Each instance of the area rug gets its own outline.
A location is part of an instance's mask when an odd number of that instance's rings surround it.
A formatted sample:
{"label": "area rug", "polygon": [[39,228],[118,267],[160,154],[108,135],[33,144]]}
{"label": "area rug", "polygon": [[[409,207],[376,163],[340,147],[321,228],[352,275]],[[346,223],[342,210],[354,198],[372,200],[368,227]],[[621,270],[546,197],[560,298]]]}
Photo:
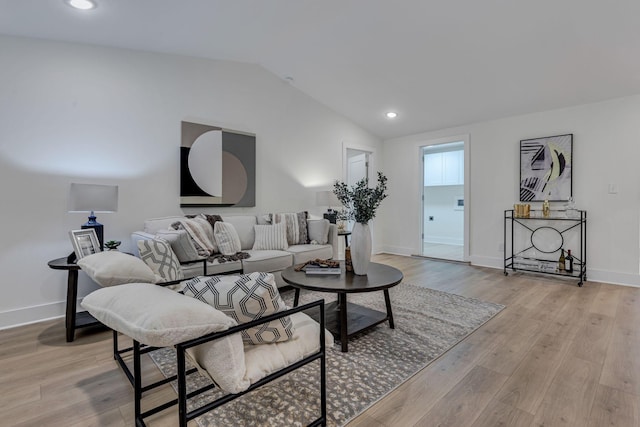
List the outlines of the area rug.
{"label": "area rug", "polygon": [[[341,352],[338,342],[327,350],[327,426],[342,426],[379,400],[478,328],[502,310],[504,306],[404,283],[390,289],[395,325],[395,329],[390,329],[387,322],[350,339],[348,353]],[[276,381],[202,416],[196,419],[200,427],[228,426],[305,426],[319,415],[319,364],[312,363]],[[168,348],[151,353],[152,358],[166,377],[175,373],[175,353]],[[382,311],[386,311],[383,292],[348,295],[349,301]],[[332,294],[301,291],[300,303],[305,303],[323,298],[328,302],[336,299]],[[222,394],[214,390],[199,397],[193,403],[199,406]],[[191,387],[199,387],[208,383],[207,379],[199,374],[189,376]],[[293,300],[293,290],[281,294],[289,305]]]}

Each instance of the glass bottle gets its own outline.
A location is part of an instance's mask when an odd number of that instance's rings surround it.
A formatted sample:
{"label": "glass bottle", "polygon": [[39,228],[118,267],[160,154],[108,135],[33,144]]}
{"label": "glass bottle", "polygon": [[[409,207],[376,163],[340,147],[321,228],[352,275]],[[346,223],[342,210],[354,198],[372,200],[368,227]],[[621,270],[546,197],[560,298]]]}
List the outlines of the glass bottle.
{"label": "glass bottle", "polygon": [[574,259],[572,255],[571,254],[571,250],[567,250],[567,255],[565,259],[566,265],[566,271],[569,273],[573,273],[573,267]]}
{"label": "glass bottle", "polygon": [[561,254],[558,263],[558,268],[560,272],[566,271],[565,270],[565,266],[566,260],[564,250],[565,249],[561,249]]}
{"label": "glass bottle", "polygon": [[547,198],[546,200],[546,197],[542,205],[542,210],[544,218],[549,217],[550,213],[550,204]]}

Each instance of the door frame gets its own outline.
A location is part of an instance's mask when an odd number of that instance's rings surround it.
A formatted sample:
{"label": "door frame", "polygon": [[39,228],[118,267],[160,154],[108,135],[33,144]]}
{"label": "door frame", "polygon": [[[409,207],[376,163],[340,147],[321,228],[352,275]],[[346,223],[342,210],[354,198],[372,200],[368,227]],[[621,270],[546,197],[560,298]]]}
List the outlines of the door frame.
{"label": "door frame", "polygon": [[468,262],[470,257],[470,247],[469,243],[470,229],[470,210],[471,208],[469,171],[470,171],[469,159],[470,157],[469,152],[470,134],[463,134],[439,138],[422,142],[418,147],[419,177],[419,191],[418,200],[421,200],[420,207],[420,214],[419,218],[420,222],[419,228],[420,232],[418,236],[419,242],[419,254],[423,253],[424,219],[424,159],[423,148],[430,146],[458,142],[463,141],[464,159],[464,219],[463,242],[463,261]]}

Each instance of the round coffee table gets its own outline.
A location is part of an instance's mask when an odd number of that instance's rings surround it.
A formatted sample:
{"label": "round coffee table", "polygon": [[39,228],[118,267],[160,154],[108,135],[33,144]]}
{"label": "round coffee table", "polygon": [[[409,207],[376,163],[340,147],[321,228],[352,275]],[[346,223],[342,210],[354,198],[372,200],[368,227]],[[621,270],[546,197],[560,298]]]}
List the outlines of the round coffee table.
{"label": "round coffee table", "polygon": [[[400,283],[403,278],[402,272],[394,267],[377,263],[370,263],[367,275],[357,275],[345,271],[344,262],[341,262],[341,274],[313,275],[308,275],[303,271],[295,271],[294,267],[289,267],[282,272],[283,280],[295,288],[294,306],[298,305],[300,289],[322,292],[336,293],[338,298],[336,302],[325,304],[325,326],[335,337],[340,339],[342,351],[348,352],[348,339],[354,335],[388,320],[390,328],[394,328],[391,304],[388,289]],[[386,306],[386,313],[375,310],[352,303],[347,302],[347,294],[352,293],[374,292],[383,290]]]}

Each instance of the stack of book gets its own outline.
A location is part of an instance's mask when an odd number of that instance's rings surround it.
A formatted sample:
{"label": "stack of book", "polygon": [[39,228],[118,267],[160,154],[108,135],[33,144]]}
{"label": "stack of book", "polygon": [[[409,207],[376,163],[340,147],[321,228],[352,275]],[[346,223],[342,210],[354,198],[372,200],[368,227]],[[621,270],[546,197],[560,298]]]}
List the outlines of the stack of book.
{"label": "stack of book", "polygon": [[305,267],[305,273],[308,275],[340,275],[341,271],[340,267],[335,267],[327,265],[316,265],[310,264]]}

